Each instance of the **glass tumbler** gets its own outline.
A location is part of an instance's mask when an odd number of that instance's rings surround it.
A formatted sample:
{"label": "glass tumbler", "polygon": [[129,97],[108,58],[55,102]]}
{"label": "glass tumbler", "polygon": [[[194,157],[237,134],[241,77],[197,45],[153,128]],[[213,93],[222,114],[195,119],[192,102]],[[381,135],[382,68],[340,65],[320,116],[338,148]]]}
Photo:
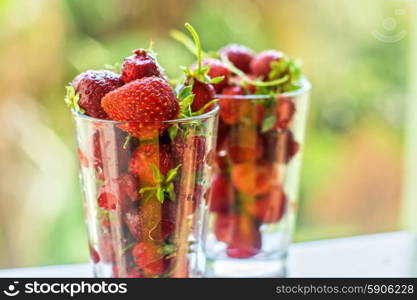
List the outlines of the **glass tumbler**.
{"label": "glass tumbler", "polygon": [[[209,199],[209,189],[214,160],[216,134],[218,118],[218,105],[204,115],[158,123],[119,122],[96,119],[73,112],[76,130],[81,182],[84,195],[84,210],[88,231],[90,255],[96,277],[169,278],[176,277],[200,277],[204,274],[205,260],[203,249],[203,239],[207,222]],[[135,132],[133,137],[127,132]]]}
{"label": "glass tumbler", "polygon": [[283,277],[286,273],[285,263],[294,221],[299,175],[309,98],[310,83],[304,78],[298,90],[278,95],[217,95],[220,100],[220,113],[216,157],[216,166],[212,186],[212,195],[210,208],[209,229],[205,250],[208,260],[207,277]]}

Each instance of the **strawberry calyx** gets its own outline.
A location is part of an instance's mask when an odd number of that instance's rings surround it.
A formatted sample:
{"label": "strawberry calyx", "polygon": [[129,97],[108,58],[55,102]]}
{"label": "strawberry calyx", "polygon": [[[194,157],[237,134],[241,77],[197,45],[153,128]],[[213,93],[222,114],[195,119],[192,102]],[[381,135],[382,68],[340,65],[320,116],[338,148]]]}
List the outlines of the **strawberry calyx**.
{"label": "strawberry calyx", "polygon": [[169,170],[165,176],[161,173],[157,166],[153,164],[151,164],[152,173],[156,183],[154,186],[148,186],[142,187],[138,192],[143,196],[143,200],[146,201],[155,197],[159,201],[163,204],[165,193],[167,193],[171,201],[176,201],[176,196],[174,188],[174,184],[173,182],[178,173],[179,168],[183,165],[180,164],[171,170]]}
{"label": "strawberry calyx", "polygon": [[64,99],[64,100],[69,108],[73,109],[76,112],[83,114],[85,113],[85,110],[80,107],[78,103],[78,102],[80,99],[80,98],[79,94],[77,94],[74,87],[70,84],[67,86],[66,87],[66,95]]}

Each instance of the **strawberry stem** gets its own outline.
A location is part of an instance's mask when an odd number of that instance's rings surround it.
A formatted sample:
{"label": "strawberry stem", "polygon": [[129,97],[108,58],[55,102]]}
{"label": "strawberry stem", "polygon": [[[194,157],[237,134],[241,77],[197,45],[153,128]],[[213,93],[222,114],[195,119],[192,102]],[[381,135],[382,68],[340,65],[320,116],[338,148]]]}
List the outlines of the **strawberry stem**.
{"label": "strawberry stem", "polygon": [[186,24],[184,25],[188,31],[189,31],[193,38],[195,43],[196,49],[197,63],[197,67],[198,73],[200,73],[202,68],[202,52],[201,43],[197,33],[193,26],[188,23],[184,23]]}

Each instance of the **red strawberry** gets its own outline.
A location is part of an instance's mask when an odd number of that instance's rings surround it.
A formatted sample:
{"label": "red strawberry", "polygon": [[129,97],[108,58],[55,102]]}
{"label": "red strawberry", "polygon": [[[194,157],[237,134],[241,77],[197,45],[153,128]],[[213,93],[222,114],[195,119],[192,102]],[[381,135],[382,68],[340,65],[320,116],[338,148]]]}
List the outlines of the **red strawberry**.
{"label": "red strawberry", "polygon": [[226,55],[229,60],[233,63],[233,65],[242,71],[246,73],[249,73],[250,69],[250,64],[252,60],[254,57],[253,51],[246,47],[241,45],[234,44],[230,44],[225,47],[220,51],[221,55]]}
{"label": "red strawberry", "polygon": [[161,252],[161,245],[159,244],[148,242],[141,242],[137,244],[132,250],[132,254],[138,267],[142,269],[146,275],[151,276],[155,276],[160,275],[166,271],[167,265],[166,260]]}
{"label": "red strawberry", "polygon": [[264,105],[259,103],[255,104],[255,118],[256,124],[257,126],[261,126],[263,122],[265,115],[265,110],[266,110]]}
{"label": "red strawberry", "polygon": [[232,236],[234,232],[234,229],[238,220],[238,214],[234,213],[217,213],[215,216],[214,228],[214,232],[217,240],[228,243],[232,240]]}
{"label": "red strawberry", "polygon": [[283,59],[283,53],[275,50],[266,50],[261,52],[254,58],[250,64],[251,73],[255,75],[257,77],[267,78],[271,70],[271,63],[277,61],[279,61],[282,57]]}
{"label": "red strawberry", "polygon": [[170,148],[168,145],[159,145],[152,143],[146,143],[138,146],[133,153],[129,163],[129,171],[140,180],[142,186],[150,185],[154,185],[157,181],[152,170],[152,165],[155,165],[163,175],[166,175],[167,173],[173,166]]}
{"label": "red strawberry", "polygon": [[255,217],[263,223],[274,223],[280,220],[284,213],[286,202],[286,197],[284,192],[282,186],[278,186],[273,188],[269,193],[258,198],[253,201],[246,204],[245,207],[249,213]]}
{"label": "red strawberry", "polygon": [[142,272],[138,267],[134,267],[134,268],[128,270],[126,275],[123,277],[128,278],[144,278],[143,270]]}
{"label": "red strawberry", "polygon": [[83,109],[88,116],[101,119],[108,119],[108,116],[101,106],[101,101],[104,96],[111,91],[121,87],[123,84],[118,75],[110,71],[103,70],[97,71],[90,70],[80,74],[73,80],[72,84],[79,96],[78,105]]}
{"label": "red strawberry", "polygon": [[157,63],[155,58],[144,49],[138,49],[133,51],[134,55],[125,58],[123,65],[121,69],[121,80],[126,83],[138,79],[145,77],[156,76],[160,76],[161,74]]}
{"label": "red strawberry", "polygon": [[233,163],[237,163],[253,162],[257,160],[262,158],[264,150],[264,146],[262,137],[257,134],[256,127],[250,127],[240,126],[232,131],[227,142],[227,151]]}
{"label": "red strawberry", "polygon": [[195,96],[193,102],[191,106],[192,111],[195,112],[200,110],[206,104],[212,100],[215,99],[215,90],[212,84],[210,84],[202,83],[197,80],[195,80],[193,85],[192,92]]}
{"label": "red strawberry", "polygon": [[130,174],[125,173],[114,179],[109,179],[103,183],[100,187],[99,192],[99,196],[97,200],[100,207],[107,210],[112,210],[116,209],[118,205],[122,205],[124,207],[126,198],[132,201],[136,201],[138,198],[138,191],[139,187],[136,179]]}
{"label": "red strawberry", "polygon": [[228,242],[228,246],[226,252],[229,257],[236,258],[247,258],[252,257],[259,253],[262,247],[262,243],[261,236],[259,229],[255,221],[251,217],[246,215],[239,214],[233,228],[233,234]]}
{"label": "red strawberry", "polygon": [[206,145],[206,141],[204,136],[188,136],[186,141],[185,138],[178,134],[175,138],[173,146],[173,154],[177,165],[179,164],[183,164],[184,153],[188,148],[192,153],[193,164],[197,171],[203,166],[205,158]]}
{"label": "red strawberry", "polygon": [[281,130],[288,129],[288,126],[295,112],[295,106],[293,102],[290,99],[286,98],[280,98],[279,101],[276,114],[277,120],[276,124],[276,128],[281,129]]}
{"label": "red strawberry", "polygon": [[253,196],[260,195],[268,193],[277,181],[277,174],[275,169],[272,165],[264,163],[260,164],[246,163],[241,164],[236,164],[233,166],[231,176],[233,185],[242,193]]}
{"label": "red strawberry", "polygon": [[220,99],[220,114],[221,120],[227,124],[232,125],[237,123],[241,118],[243,116],[248,113],[250,103],[248,101],[238,97],[239,96],[246,95],[242,87],[236,86],[231,86],[223,89],[222,91],[222,95]]}
{"label": "red strawberry", "polygon": [[117,196],[113,193],[108,191],[107,188],[106,184],[102,184],[99,189],[99,195],[97,201],[100,208],[107,210],[115,210],[119,201]]}
{"label": "red strawberry", "polygon": [[116,180],[118,184],[120,196],[123,201],[126,197],[131,201],[136,201],[138,198],[138,194],[139,186],[137,181],[135,177],[128,173],[124,173],[119,176]]}
{"label": "red strawberry", "polygon": [[227,84],[228,80],[232,73],[231,72],[227,67],[226,65],[225,65],[219,60],[211,58],[205,58],[207,59],[203,59],[202,64],[204,66],[210,66],[210,68],[208,72],[208,76],[211,78],[219,77],[224,75],[224,79],[220,82],[216,84],[213,84],[214,87],[217,93],[219,93],[223,87]]}
{"label": "red strawberry", "polygon": [[[122,172],[126,171],[130,154],[135,143],[132,140],[127,146],[125,150],[123,147],[127,134],[117,128],[114,133],[116,137],[114,140],[114,135],[104,128],[95,130],[92,137],[93,155],[93,164],[98,176],[101,180],[105,180],[105,175],[108,175],[109,172],[114,173],[108,169],[111,169],[117,167],[118,172]],[[104,170],[103,161],[112,163],[106,163],[106,170]]]}
{"label": "red strawberry", "polygon": [[149,138],[157,136],[168,126],[161,123],[164,121],[172,119],[177,117],[179,110],[179,103],[173,92],[171,87],[164,79],[153,76],[135,80],[107,94],[102,100],[102,107],[112,120],[121,121],[127,121],[128,123],[118,126],[132,135],[139,138]]}
{"label": "red strawberry", "polygon": [[234,202],[234,193],[233,188],[229,180],[225,175],[220,174],[215,176],[213,180],[212,185],[211,200],[210,211],[214,212],[225,213],[229,212],[233,210]]}

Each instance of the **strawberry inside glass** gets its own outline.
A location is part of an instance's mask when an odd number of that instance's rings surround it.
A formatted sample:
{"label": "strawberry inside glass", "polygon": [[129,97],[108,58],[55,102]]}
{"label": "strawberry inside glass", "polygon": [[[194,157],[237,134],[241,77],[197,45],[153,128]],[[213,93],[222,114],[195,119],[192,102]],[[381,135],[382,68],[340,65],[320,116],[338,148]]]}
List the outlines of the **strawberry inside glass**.
{"label": "strawberry inside glass", "polygon": [[216,76],[222,75],[225,79],[216,87],[220,104],[220,117],[215,161],[216,165],[212,187],[210,228],[206,246],[206,253],[210,262],[207,276],[234,277],[272,277],[285,275],[285,260],[291,236],[292,217],[294,215],[298,177],[308,102],[309,82],[302,77],[298,63],[281,52],[274,50],[261,51],[258,55],[246,47],[232,44],[225,47],[218,52],[218,57],[205,60],[212,73],[216,70]]}
{"label": "strawberry inside glass", "polygon": [[[85,212],[89,236],[89,248],[96,277],[106,277],[165,278],[170,277],[200,277],[204,274],[203,236],[209,202],[209,190],[214,159],[218,109],[215,99],[215,89],[202,67],[186,72],[182,84],[175,88],[171,86],[151,49],[138,49],[130,56],[125,58],[119,71],[101,70],[83,72],[74,79],[68,88],[66,101],[72,110],[76,127],[82,186],[85,198]],[[192,27],[188,25],[189,30],[196,35]]]}

